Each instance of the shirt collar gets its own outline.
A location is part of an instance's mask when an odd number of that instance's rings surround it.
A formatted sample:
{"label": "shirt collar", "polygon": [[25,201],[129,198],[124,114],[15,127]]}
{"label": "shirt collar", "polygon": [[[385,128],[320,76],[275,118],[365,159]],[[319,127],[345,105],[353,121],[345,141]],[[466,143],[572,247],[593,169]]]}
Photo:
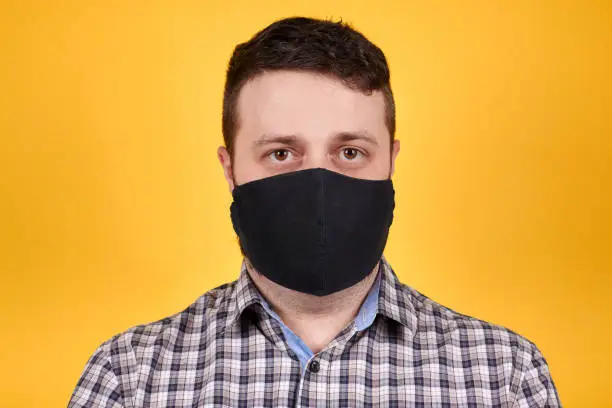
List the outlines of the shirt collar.
{"label": "shirt collar", "polygon": [[237,321],[244,311],[252,305],[257,303],[261,304],[261,296],[254,283],[248,273],[247,269],[246,260],[243,260],[239,277],[235,283],[233,291],[230,295],[228,300],[227,319],[226,329]]}
{"label": "shirt collar", "polygon": [[[378,313],[401,324],[413,332],[417,324],[415,310],[409,293],[399,280],[383,255],[380,262],[381,267],[373,287],[370,291],[360,311],[364,311],[365,321],[356,321],[357,327],[367,327],[371,324]],[[243,259],[240,275],[234,286],[234,290],[230,297],[227,313],[227,323],[226,328],[234,324],[246,309],[255,304],[263,305],[264,301],[247,271],[246,261]],[[375,306],[376,310],[372,311]]]}
{"label": "shirt collar", "polygon": [[383,255],[381,260],[382,264],[381,283],[378,304],[378,313],[401,324],[414,334],[417,327],[417,320],[414,300],[411,295],[411,290],[400,282],[392,268]]}
{"label": "shirt collar", "polygon": [[355,328],[360,331],[367,329],[375,320],[378,310],[378,302],[379,298],[382,269],[382,263],[379,262],[379,266],[377,271],[375,280],[366,298],[362,304],[358,313],[355,319]]}

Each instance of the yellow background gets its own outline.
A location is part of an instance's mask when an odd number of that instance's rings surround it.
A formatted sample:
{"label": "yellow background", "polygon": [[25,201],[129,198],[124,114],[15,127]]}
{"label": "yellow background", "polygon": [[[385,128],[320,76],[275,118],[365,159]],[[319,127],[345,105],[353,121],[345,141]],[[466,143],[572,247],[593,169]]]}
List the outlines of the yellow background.
{"label": "yellow background", "polygon": [[395,179],[398,207],[386,255],[403,281],[452,309],[510,327],[534,341],[545,354],[565,407],[611,407],[612,175],[612,3],[584,1],[302,1],[69,1],[3,1],[0,18],[0,301],[2,316],[0,343],[0,405],[4,407],[65,406],[88,357],[101,342],[131,326],[159,319],[181,310],[210,288],[237,277],[240,259],[229,217],[230,196],[214,151],[221,142],[220,115],[225,66],[234,46],[277,18],[295,15],[342,18],[369,36],[388,56],[397,103],[398,135],[402,143]]}

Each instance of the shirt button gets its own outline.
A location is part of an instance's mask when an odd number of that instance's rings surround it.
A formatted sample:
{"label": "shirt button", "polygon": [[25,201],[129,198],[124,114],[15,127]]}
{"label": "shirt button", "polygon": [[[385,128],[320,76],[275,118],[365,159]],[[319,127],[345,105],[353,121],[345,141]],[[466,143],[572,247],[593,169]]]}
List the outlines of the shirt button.
{"label": "shirt button", "polygon": [[309,365],[309,370],[314,373],[315,373],[319,372],[320,368],[320,364],[317,360],[313,360]]}

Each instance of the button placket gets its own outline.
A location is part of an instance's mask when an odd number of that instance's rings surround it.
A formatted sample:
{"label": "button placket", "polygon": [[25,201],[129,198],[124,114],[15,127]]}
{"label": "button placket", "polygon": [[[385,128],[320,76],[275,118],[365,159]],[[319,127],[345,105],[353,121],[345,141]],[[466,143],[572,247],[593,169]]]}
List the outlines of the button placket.
{"label": "button placket", "polygon": [[347,347],[351,345],[353,339],[359,332],[353,324],[350,330],[334,340],[329,346],[326,350],[329,354],[330,363],[344,353]]}

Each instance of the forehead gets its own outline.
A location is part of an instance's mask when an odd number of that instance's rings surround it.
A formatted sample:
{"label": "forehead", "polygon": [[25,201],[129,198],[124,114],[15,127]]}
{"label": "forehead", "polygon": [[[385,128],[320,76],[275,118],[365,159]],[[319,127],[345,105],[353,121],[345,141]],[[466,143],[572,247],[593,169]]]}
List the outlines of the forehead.
{"label": "forehead", "polygon": [[292,135],[300,135],[306,138],[320,139],[342,132],[367,132],[377,138],[382,145],[389,144],[390,137],[385,121],[385,101],[382,92],[376,91],[369,94],[348,87],[339,80],[315,73],[294,71],[275,71],[261,74],[246,83],[241,91],[237,101],[238,121],[238,130],[236,136],[236,144],[270,133]]}

